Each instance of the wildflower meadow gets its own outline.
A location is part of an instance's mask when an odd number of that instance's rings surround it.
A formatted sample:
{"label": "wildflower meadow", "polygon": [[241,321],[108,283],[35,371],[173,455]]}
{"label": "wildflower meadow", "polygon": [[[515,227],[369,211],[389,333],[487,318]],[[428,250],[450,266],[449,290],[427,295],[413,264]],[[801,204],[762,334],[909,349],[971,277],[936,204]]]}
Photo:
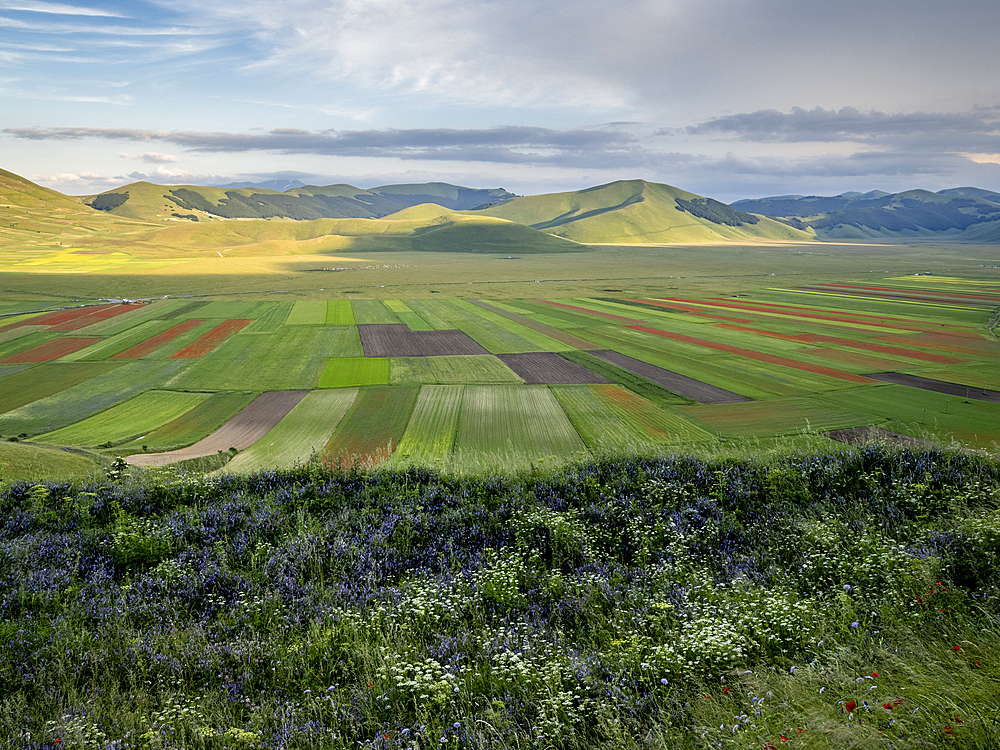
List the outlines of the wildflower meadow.
{"label": "wildflower meadow", "polygon": [[602,461],[516,476],[451,477],[420,470],[333,471],[312,465],[291,472],[210,478],[161,470],[90,484],[6,483],[0,496],[0,746],[38,750],[325,748],[902,748],[1000,748],[1000,464],[957,450],[909,451],[870,446],[824,455],[797,453],[743,460],[678,457]]}

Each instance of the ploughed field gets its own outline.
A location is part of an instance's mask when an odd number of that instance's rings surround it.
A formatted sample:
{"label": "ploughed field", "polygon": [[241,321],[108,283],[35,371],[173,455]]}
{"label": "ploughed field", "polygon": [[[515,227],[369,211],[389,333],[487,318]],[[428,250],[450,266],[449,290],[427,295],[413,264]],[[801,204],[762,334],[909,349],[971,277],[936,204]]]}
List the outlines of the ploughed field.
{"label": "ploughed field", "polygon": [[1000,304],[1000,285],[954,278],[920,276],[886,279],[866,285],[826,284],[761,290],[751,295],[686,298],[666,293],[639,298],[299,300],[283,301],[161,299],[150,303],[102,304],[66,307],[28,302],[0,303],[0,436],[124,457],[137,466],[161,465],[202,456],[239,455],[229,468],[243,472],[320,460],[332,465],[428,465],[457,470],[516,470],[591,456],[659,453],[732,440],[844,434],[843,429],[880,428],[872,433],[947,441],[996,452],[1000,446],[1000,345],[990,328]]}

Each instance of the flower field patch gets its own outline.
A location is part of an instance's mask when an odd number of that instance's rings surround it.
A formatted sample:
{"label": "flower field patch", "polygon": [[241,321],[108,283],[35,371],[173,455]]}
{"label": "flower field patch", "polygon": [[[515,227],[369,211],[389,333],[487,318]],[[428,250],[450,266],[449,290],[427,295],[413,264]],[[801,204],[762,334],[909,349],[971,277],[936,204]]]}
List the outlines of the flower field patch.
{"label": "flower field patch", "polygon": [[187,319],[181,323],[175,324],[168,329],[160,332],[112,356],[111,359],[138,359],[152,353],[165,344],[173,340],[204,322],[200,319]]}
{"label": "flower field patch", "polygon": [[50,340],[38,345],[0,359],[0,364],[39,363],[53,361],[98,342],[101,339],[93,338],[77,338],[61,337]]}
{"label": "flower field patch", "polygon": [[254,444],[283,419],[309,392],[304,390],[266,392],[260,395],[223,425],[204,438],[185,448],[164,452],[132,455],[125,459],[134,466],[161,466],[187,459],[207,456],[234,448],[241,451]]}
{"label": "flower field patch", "polygon": [[868,425],[878,421],[873,412],[863,411],[863,406],[853,406],[849,397],[843,401],[843,407],[815,397],[794,397],[741,404],[684,406],[676,408],[684,414],[714,432],[735,437],[760,434],[783,435]]}
{"label": "flower field patch", "polygon": [[361,389],[357,398],[322,451],[323,460],[335,466],[350,466],[369,467],[385,462],[397,447],[410,420],[419,391],[416,387],[375,386]]}
{"label": "flower field patch", "polygon": [[200,337],[194,342],[171,355],[170,359],[197,359],[203,357],[224,341],[231,335],[241,330],[253,321],[248,319],[238,319],[225,321]]}

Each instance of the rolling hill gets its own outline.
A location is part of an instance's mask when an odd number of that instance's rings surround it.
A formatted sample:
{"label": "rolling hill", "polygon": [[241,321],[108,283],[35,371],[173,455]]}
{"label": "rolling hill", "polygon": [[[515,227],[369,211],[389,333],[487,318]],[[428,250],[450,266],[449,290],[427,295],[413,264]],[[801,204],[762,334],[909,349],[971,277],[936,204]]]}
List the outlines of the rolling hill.
{"label": "rolling hill", "polygon": [[582,243],[599,244],[671,243],[770,240],[813,240],[812,234],[766,218],[735,210],[723,203],[666,185],[636,180],[616,182],[579,191],[514,198],[475,213],[511,220],[554,235]]}
{"label": "rolling hill", "polygon": [[332,218],[381,218],[405,208],[425,203],[434,203],[450,209],[469,209],[514,197],[504,189],[473,189],[441,183],[391,185],[365,190],[348,185],[312,186],[295,187],[283,192],[257,188],[220,188],[188,185],[169,186],[138,182],[83,199],[86,204],[98,210],[117,215],[149,220],[180,219],[196,220],[217,219],[258,219],[281,218],[300,220]]}
{"label": "rolling hill", "polygon": [[875,191],[870,193],[846,193],[836,196],[782,196],[734,202],[733,208],[775,218],[797,228],[814,231],[820,239],[946,238],[956,240],[987,243],[1000,241],[1000,194],[977,188],[952,188],[935,193],[923,190],[913,190],[892,194]]}

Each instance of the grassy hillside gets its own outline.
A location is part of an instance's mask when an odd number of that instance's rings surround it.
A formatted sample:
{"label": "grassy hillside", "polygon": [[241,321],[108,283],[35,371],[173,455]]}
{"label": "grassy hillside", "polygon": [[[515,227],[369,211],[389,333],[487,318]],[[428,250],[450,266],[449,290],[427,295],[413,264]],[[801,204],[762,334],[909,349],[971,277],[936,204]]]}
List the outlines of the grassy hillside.
{"label": "grassy hillside", "polygon": [[785,196],[735,202],[734,208],[780,218],[791,226],[814,231],[821,239],[941,238],[979,242],[995,242],[1000,236],[1000,195],[976,188],[957,188],[934,193],[924,190],[912,190],[894,194],[846,194],[831,197],[813,196]]}
{"label": "grassy hillside", "polygon": [[380,218],[407,207],[424,203],[435,203],[450,209],[470,209],[512,196],[502,189],[474,189],[442,183],[393,185],[367,190],[343,184],[320,187],[307,186],[282,192],[258,188],[218,188],[188,185],[155,185],[145,182],[139,182],[82,199],[89,205],[99,210],[117,215],[150,220],[168,220],[199,221],[218,219],[257,219],[280,218],[300,220],[313,220],[325,218]]}
{"label": "grassy hillside", "polygon": [[798,240],[812,239],[811,235],[771,220],[734,212],[725,205],[667,185],[631,180],[616,182],[580,191],[521,197],[478,212],[528,225],[536,229],[582,243],[666,243],[744,241],[757,239]]}

